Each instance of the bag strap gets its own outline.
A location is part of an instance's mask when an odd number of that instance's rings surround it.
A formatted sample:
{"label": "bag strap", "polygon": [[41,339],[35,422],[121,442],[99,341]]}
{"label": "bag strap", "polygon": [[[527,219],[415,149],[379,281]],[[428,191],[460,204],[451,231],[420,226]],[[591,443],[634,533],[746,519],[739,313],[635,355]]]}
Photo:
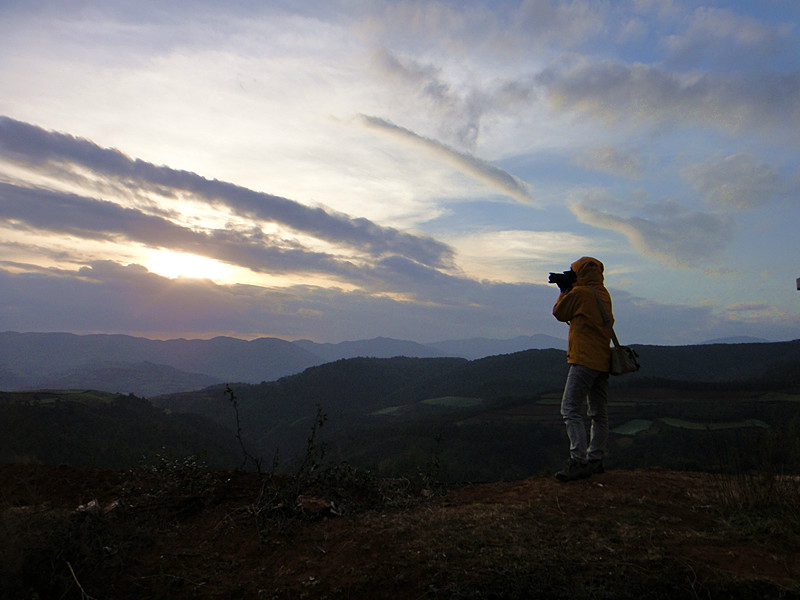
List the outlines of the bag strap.
{"label": "bag strap", "polygon": [[603,318],[604,324],[609,328],[612,339],[615,347],[621,346],[613,329],[613,325],[609,316],[602,302],[596,289],[592,286],[587,286],[593,291],[596,298]]}

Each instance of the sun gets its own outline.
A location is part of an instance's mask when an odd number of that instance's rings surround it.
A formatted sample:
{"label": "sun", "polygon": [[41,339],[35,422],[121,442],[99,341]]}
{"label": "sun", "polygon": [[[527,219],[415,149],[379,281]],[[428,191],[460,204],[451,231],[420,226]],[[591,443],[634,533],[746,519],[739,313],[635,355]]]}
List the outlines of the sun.
{"label": "sun", "polygon": [[230,276],[233,269],[229,266],[217,260],[193,254],[181,253],[165,250],[153,251],[144,265],[149,271],[168,278],[184,278],[207,279],[214,281],[226,281]]}

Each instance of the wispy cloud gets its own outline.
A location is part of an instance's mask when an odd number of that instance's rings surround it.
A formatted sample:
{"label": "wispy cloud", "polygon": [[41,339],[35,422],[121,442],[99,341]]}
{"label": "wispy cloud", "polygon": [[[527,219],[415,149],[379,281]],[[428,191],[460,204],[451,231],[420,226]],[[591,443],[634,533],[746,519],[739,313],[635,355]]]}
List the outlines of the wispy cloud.
{"label": "wispy cloud", "polygon": [[400,85],[419,97],[430,107],[430,112],[437,115],[441,121],[440,129],[445,136],[456,139],[462,147],[473,148],[479,135],[481,110],[477,103],[461,97],[453,90],[451,84],[442,79],[440,69],[430,64],[424,65],[413,62],[405,64],[397,57],[384,50],[377,54],[377,61],[382,71],[391,79],[398,81]]}
{"label": "wispy cloud", "polygon": [[670,266],[702,266],[704,262],[717,257],[730,242],[733,230],[731,219],[723,215],[684,209],[675,203],[662,203],[656,208],[651,207],[649,213],[642,209],[645,216],[638,215],[624,216],[607,211],[604,207],[615,203],[607,197],[605,189],[585,194],[582,198],[572,201],[569,208],[582,223],[622,233],[641,254],[653,257]]}
{"label": "wispy cloud", "polygon": [[687,20],[687,29],[668,36],[664,43],[669,53],[671,62],[680,65],[690,66],[714,64],[726,69],[763,66],[768,59],[797,53],[797,48],[791,37],[793,26],[788,23],[768,24],[757,19],[739,14],[729,9],[709,6],[698,6]]}
{"label": "wispy cloud", "polygon": [[578,154],[577,161],[581,166],[609,173],[621,177],[636,178],[642,173],[642,159],[639,153],[607,146],[600,148],[592,148]]}
{"label": "wispy cloud", "polygon": [[[201,236],[164,218],[148,213],[151,209],[161,213],[172,204],[177,207],[187,194],[211,207],[223,207],[242,219],[258,223],[274,223],[293,231],[334,244],[342,245],[375,257],[398,253],[427,265],[446,268],[452,264],[452,249],[428,236],[410,234],[393,228],[380,226],[364,218],[355,218],[320,207],[310,207],[291,200],[220,181],[207,179],[196,174],[133,159],[114,149],[104,149],[87,140],[60,133],[46,131],[38,127],[0,116],[0,158],[26,167],[42,175],[52,174],[61,179],[85,180],[89,172],[91,181],[104,180],[106,185],[143,198],[153,192],[169,202],[141,210],[126,209],[110,201],[102,201],[59,192],[36,189],[29,184],[5,185],[4,192],[8,198],[7,210],[14,212],[15,218],[45,227],[82,229],[85,236],[96,225],[96,235],[103,235],[107,229],[119,233],[120,226],[144,243],[154,243],[157,237],[162,245],[170,241],[200,247],[213,240],[243,236],[235,231],[217,231]],[[71,225],[69,205],[87,210],[88,216]],[[32,208],[44,203],[54,207],[50,214]],[[260,236],[262,245],[270,241],[264,236]]]}
{"label": "wispy cloud", "polygon": [[787,139],[795,139],[800,127],[800,72],[695,73],[681,74],[652,65],[583,59],[564,67],[554,67],[540,74],[538,80],[547,90],[548,97],[554,109],[576,111],[612,123],[636,122],[662,126],[667,125],[714,127],[725,131],[736,132],[758,128],[767,128]]}
{"label": "wispy cloud", "polygon": [[[450,242],[458,252],[459,262],[466,270],[475,276],[489,281],[509,281],[539,283],[544,283],[548,272],[565,268],[579,256],[600,253],[604,250],[596,240],[573,233],[558,231],[546,231],[510,230],[482,232],[459,236]],[[503,252],[497,253],[499,247]]]}
{"label": "wispy cloud", "polygon": [[361,115],[360,119],[367,127],[391,136],[405,143],[426,151],[436,158],[487,186],[494,191],[528,204],[535,204],[528,184],[507,172],[486,161],[479,159],[472,155],[457,151],[435,140],[421,136],[408,129],[399,126],[379,117]]}
{"label": "wispy cloud", "polygon": [[610,14],[607,5],[586,0],[580,0],[568,3],[551,0],[528,0],[521,3],[516,19],[518,27],[536,43],[543,44],[557,43],[568,47],[587,44],[591,40],[606,33],[608,25],[607,20]]}
{"label": "wispy cloud", "polygon": [[364,278],[353,264],[329,254],[311,251],[295,242],[290,242],[265,234],[259,230],[239,231],[232,229],[199,231],[179,225],[168,219],[148,214],[136,209],[125,208],[115,203],[69,194],[5,184],[0,184],[0,197],[3,201],[0,219],[18,229],[23,228],[93,240],[119,241],[139,244],[154,248],[166,248],[216,259],[247,268],[255,272],[274,273],[307,273],[328,274],[347,280],[358,280]]}
{"label": "wispy cloud", "polygon": [[379,72],[389,81],[396,83],[405,102],[411,97],[418,98],[420,108],[424,109],[437,125],[438,135],[445,140],[453,140],[459,148],[474,150],[480,137],[482,122],[487,116],[516,114],[530,106],[535,96],[533,80],[506,79],[494,80],[487,82],[471,82],[467,85],[448,80],[442,72],[442,68],[431,63],[421,64],[415,61],[401,58],[383,48],[375,54]]}
{"label": "wispy cloud", "polygon": [[783,180],[776,169],[764,164],[751,154],[737,154],[718,159],[706,161],[686,168],[683,173],[684,178],[703,196],[710,205],[731,210],[743,210],[763,206],[785,193],[788,189],[788,183]]}

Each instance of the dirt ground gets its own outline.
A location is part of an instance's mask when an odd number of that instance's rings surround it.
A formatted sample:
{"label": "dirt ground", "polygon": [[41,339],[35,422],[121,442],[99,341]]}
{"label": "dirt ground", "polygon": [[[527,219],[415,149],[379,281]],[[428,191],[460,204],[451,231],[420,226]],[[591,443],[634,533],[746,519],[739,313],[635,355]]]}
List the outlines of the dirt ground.
{"label": "dirt ground", "polygon": [[404,502],[363,503],[323,488],[295,496],[254,473],[217,473],[192,479],[58,466],[0,465],[0,508],[7,539],[2,555],[3,592],[17,597],[110,598],[388,598],[800,598],[800,548],[798,530],[785,526],[785,516],[772,518],[762,510],[728,510],[720,500],[721,482],[712,475],[658,471],[613,471],[564,485],[548,475],[517,481],[435,488],[409,484],[404,489]]}

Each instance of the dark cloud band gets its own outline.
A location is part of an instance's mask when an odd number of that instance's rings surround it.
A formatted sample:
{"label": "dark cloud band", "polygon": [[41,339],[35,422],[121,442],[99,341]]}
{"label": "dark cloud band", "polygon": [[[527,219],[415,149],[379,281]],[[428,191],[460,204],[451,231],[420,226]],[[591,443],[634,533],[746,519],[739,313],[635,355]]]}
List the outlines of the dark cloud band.
{"label": "dark cloud band", "polygon": [[429,237],[410,234],[388,227],[383,227],[363,218],[354,218],[318,207],[309,207],[292,200],[252,190],[217,180],[210,180],[191,172],[177,170],[130,158],[118,150],[102,148],[90,141],[61,133],[47,131],[41,128],[5,117],[0,117],[0,156],[5,159],[36,168],[41,172],[56,168],[61,176],[65,167],[90,171],[99,176],[111,178],[128,187],[148,190],[158,187],[161,194],[166,195],[188,192],[210,204],[225,206],[240,216],[278,224],[323,240],[351,247],[375,256],[397,253],[422,263],[436,267],[452,266],[453,249]]}

